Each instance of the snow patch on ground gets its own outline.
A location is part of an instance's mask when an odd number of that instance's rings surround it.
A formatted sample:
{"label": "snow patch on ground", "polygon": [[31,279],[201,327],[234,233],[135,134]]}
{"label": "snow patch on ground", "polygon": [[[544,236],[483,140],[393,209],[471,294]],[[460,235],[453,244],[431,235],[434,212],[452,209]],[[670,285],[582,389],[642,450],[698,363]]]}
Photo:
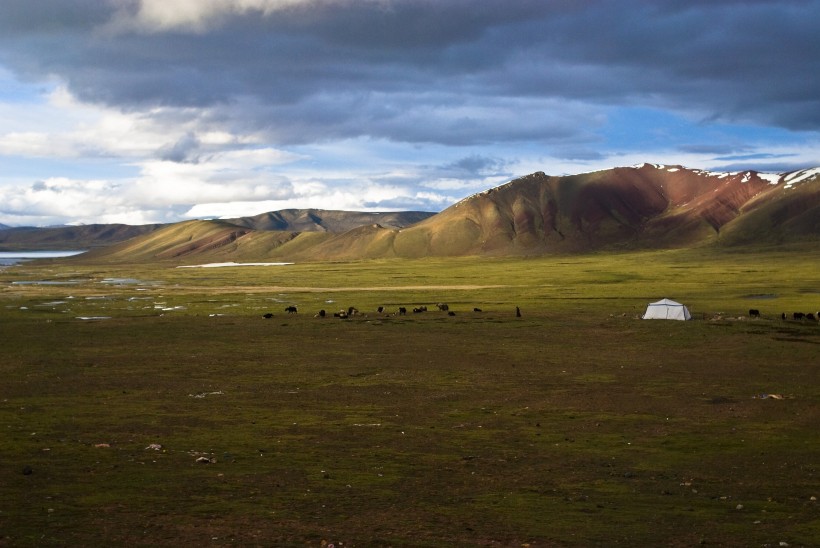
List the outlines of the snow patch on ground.
{"label": "snow patch on ground", "polygon": [[291,262],[257,262],[247,263],[226,262],[222,263],[211,263],[196,265],[181,265],[176,268],[208,268],[229,267],[252,266],[282,266],[296,264]]}

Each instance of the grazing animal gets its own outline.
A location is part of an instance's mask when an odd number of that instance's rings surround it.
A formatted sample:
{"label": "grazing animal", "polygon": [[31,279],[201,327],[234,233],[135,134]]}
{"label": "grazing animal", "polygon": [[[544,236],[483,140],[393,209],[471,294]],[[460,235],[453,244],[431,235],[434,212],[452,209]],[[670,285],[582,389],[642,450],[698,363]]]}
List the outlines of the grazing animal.
{"label": "grazing animal", "polygon": [[428,311],[426,306],[419,306],[421,307],[413,308],[413,312],[416,313],[420,313]]}
{"label": "grazing animal", "polygon": [[384,312],[385,310],[386,309],[382,306],[380,306],[377,308],[377,312],[380,314]]}
{"label": "grazing animal", "polygon": [[359,311],[354,307],[352,306],[348,308],[347,314],[350,316],[356,315]]}
{"label": "grazing animal", "polygon": [[801,312],[794,312],[793,315],[793,319],[796,320],[802,320],[805,316],[805,314]]}
{"label": "grazing animal", "polygon": [[398,310],[398,314],[401,315],[406,315],[407,311],[406,307],[399,307]]}
{"label": "grazing animal", "polygon": [[341,318],[343,319],[348,318],[348,314],[346,311],[342,310],[342,311],[334,313],[334,317]]}
{"label": "grazing animal", "polygon": [[760,311],[757,309],[749,309],[749,317],[755,317],[759,318],[760,316]]}
{"label": "grazing animal", "polygon": [[449,306],[445,303],[439,303],[435,306],[441,311],[447,311],[449,310]]}
{"label": "grazing animal", "polygon": [[482,309],[475,307],[477,308],[473,308],[473,311],[476,312],[482,312]]}
{"label": "grazing animal", "polygon": [[323,309],[322,309],[313,317],[318,317],[322,318],[326,317],[326,311]]}
{"label": "grazing animal", "polygon": [[448,311],[448,315],[450,316],[454,316],[457,314],[453,311]]}
{"label": "grazing animal", "polygon": [[816,318],[814,314],[812,313],[807,313],[805,317],[807,320],[816,321]]}
{"label": "grazing animal", "polygon": [[273,313],[268,312],[268,313],[263,314],[263,316],[265,319],[269,319],[273,317],[274,316]]}
{"label": "grazing animal", "polygon": [[292,305],[285,308],[285,311],[289,314],[297,313],[299,311],[298,310],[296,306],[295,306]]}
{"label": "grazing animal", "polygon": [[781,314],[781,318],[782,320],[786,320],[787,318],[787,316],[785,312]]}
{"label": "grazing animal", "polygon": [[516,317],[522,317],[520,309],[517,305],[516,308]]}

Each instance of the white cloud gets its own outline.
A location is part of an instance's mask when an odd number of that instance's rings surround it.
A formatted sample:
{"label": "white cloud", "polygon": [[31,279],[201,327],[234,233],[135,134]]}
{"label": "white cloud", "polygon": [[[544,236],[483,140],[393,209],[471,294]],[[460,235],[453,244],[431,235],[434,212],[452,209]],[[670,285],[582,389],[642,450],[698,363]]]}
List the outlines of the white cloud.
{"label": "white cloud", "polygon": [[[37,170],[36,165],[42,161],[41,173],[33,180],[21,180],[8,172],[0,173],[0,223],[50,224],[72,219],[82,222],[166,222],[175,220],[176,209],[184,210],[199,202],[259,201],[288,198],[294,194],[289,180],[276,171],[283,166],[302,160],[305,156],[267,146],[258,146],[258,136],[227,131],[208,121],[207,110],[159,108],[143,112],[122,112],[117,109],[87,104],[77,100],[63,87],[58,86],[27,98],[23,106],[0,102],[0,120],[13,120],[0,133],[0,155],[7,159],[6,165],[26,163],[28,171]],[[73,162],[86,163],[95,158],[106,158],[132,173],[125,178],[112,172],[110,180],[73,177],[59,173],[60,167]],[[162,160],[163,150],[190,139],[192,161],[184,163]]]}
{"label": "white cloud", "polygon": [[44,157],[48,158],[59,157],[102,156],[137,157],[152,153],[157,147],[157,143],[173,138],[174,134],[184,132],[188,125],[175,128],[163,124],[150,114],[125,113],[116,109],[92,105],[77,101],[62,85],[28,100],[24,106],[0,103],[0,119],[12,121],[2,127],[6,130],[0,133],[0,154],[9,156]]}
{"label": "white cloud", "polygon": [[[333,186],[316,180],[295,180],[292,185],[292,195],[270,200],[199,203],[188,210],[183,216],[190,218],[228,218],[253,215],[276,210],[310,208],[334,210],[363,211],[383,211],[413,209],[410,204],[423,204],[422,209],[440,209],[449,205],[455,201],[454,197],[428,191],[420,192],[409,186],[382,184],[372,180],[357,180],[335,181]],[[390,205],[396,202],[401,205],[396,206]]]}
{"label": "white cloud", "polygon": [[442,178],[426,182],[424,186],[430,189],[456,191],[476,191],[485,190],[491,187],[500,185],[510,180],[506,177],[488,177],[484,178],[466,179]]}
{"label": "white cloud", "polygon": [[[263,16],[269,16],[277,12],[298,7],[349,4],[352,0],[176,0],[172,2],[165,0],[140,0],[137,10],[121,9],[106,29],[115,31],[136,30],[149,33],[173,30],[182,30],[194,32],[205,32],[226,17],[257,13]],[[358,4],[386,5],[389,0],[357,0]]]}
{"label": "white cloud", "polygon": [[72,219],[79,223],[106,222],[122,222],[129,223],[136,221],[141,224],[158,220],[140,207],[130,203],[120,191],[122,184],[101,180],[73,180],[66,178],[50,178],[35,183],[26,188],[0,187],[0,202],[2,206],[3,221],[16,219],[23,224],[35,224],[39,225],[62,224],[68,219]]}
{"label": "white cloud", "polygon": [[165,204],[189,204],[201,202],[227,202],[239,200],[264,200],[272,198],[291,195],[293,191],[290,182],[286,179],[268,171],[269,164],[265,162],[267,155],[263,153],[258,156],[263,162],[254,162],[252,155],[236,154],[220,154],[211,160],[193,164],[162,161],[148,161],[141,164],[141,174],[128,192],[144,203]]}

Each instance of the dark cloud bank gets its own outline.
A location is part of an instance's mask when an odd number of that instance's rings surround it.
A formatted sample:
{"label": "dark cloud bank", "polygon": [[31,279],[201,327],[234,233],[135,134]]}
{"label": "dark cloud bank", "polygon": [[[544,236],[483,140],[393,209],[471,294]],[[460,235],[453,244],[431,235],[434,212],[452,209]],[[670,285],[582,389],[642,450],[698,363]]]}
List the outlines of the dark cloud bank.
{"label": "dark cloud bank", "polygon": [[[598,124],[598,109],[614,105],[645,106],[668,109],[704,119],[813,131],[820,127],[820,44],[816,24],[820,19],[820,1],[626,1],[604,2],[540,1],[399,0],[378,2],[306,1],[266,13],[255,10],[220,13],[201,24],[153,28],[149,25],[114,24],[138,13],[139,5],[133,0],[104,3],[98,0],[4,0],[0,5],[0,63],[32,82],[57,74],[79,98],[133,111],[163,106],[209,108],[212,123],[265,133],[273,144],[283,145],[364,136],[400,141],[465,145],[496,141],[537,140],[559,143],[583,138],[583,124]],[[169,158],[186,158],[193,141],[162,152]]]}

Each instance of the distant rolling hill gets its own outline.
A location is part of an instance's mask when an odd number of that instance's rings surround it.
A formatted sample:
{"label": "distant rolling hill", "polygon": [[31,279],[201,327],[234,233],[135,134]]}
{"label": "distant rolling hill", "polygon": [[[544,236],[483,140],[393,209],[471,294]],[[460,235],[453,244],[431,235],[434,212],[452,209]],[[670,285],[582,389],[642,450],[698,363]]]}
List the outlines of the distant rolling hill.
{"label": "distant rolling hill", "polygon": [[[435,214],[431,212],[410,211],[406,212],[357,212],[311,209],[290,209],[258,215],[210,222],[218,225],[226,223],[255,231],[316,232],[342,233],[363,225],[378,223],[385,227],[398,228],[409,226]],[[178,223],[168,224],[129,225],[119,224],[96,224],[73,226],[31,227],[10,227],[0,224],[0,251],[33,250],[70,250],[89,249],[107,246],[151,233],[161,228],[169,228]]]}
{"label": "distant rolling hill", "polygon": [[[344,216],[313,210],[291,210],[231,221],[191,221],[164,226],[142,236],[79,256],[75,260],[207,262],[238,261],[318,261],[400,257],[413,258],[432,256],[519,256],[632,249],[754,245],[820,241],[820,168],[774,175],[754,172],[717,173],[674,166],[644,164],[570,176],[549,176],[539,171],[469,197],[440,212],[405,226],[385,218],[359,218],[348,231]],[[301,226],[312,230],[293,230]]]}
{"label": "distant rolling hill", "polygon": [[362,212],[313,209],[288,209],[265,213],[256,216],[231,219],[226,220],[232,224],[257,230],[271,230],[305,232],[324,232],[343,233],[365,225],[378,224],[387,228],[402,228],[416,223],[436,214],[429,212],[412,211],[404,212]]}
{"label": "distant rolling hill", "polygon": [[79,250],[97,247],[147,234],[159,228],[161,224],[140,225],[110,224],[91,224],[75,226],[30,227],[12,227],[0,225],[0,251],[37,250]]}

